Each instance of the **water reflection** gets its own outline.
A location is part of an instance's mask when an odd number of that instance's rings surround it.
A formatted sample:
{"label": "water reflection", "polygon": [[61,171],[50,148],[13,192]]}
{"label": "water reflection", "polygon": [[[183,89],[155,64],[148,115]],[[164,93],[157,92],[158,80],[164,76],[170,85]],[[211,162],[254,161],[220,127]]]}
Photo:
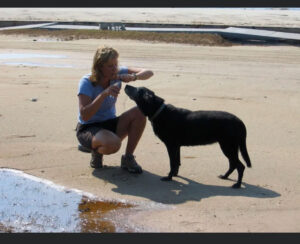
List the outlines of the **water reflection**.
{"label": "water reflection", "polygon": [[[108,232],[111,233],[116,232],[116,226],[109,219],[105,218],[105,214],[114,210],[124,209],[133,207],[133,205],[116,202],[107,202],[92,200],[87,198],[83,196],[82,201],[79,205],[80,218],[81,222],[81,232],[99,232],[104,233]],[[130,230],[126,230],[127,232],[131,232]]]}

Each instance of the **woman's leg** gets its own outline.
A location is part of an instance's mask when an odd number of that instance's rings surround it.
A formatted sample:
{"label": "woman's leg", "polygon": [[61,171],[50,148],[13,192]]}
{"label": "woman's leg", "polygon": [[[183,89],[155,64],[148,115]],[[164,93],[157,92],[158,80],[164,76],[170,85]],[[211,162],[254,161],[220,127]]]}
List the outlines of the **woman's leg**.
{"label": "woman's leg", "polygon": [[123,113],[119,118],[116,134],[122,141],[128,135],[128,139],[126,149],[126,155],[133,155],[133,154],[142,135],[146,124],[146,118],[137,107],[135,107]]}
{"label": "woman's leg", "polygon": [[102,129],[94,135],[92,139],[92,147],[94,151],[95,149],[98,153],[108,155],[108,154],[112,154],[116,152],[120,149],[121,145],[121,140],[117,135],[110,131],[105,129]]}
{"label": "woman's leg", "polygon": [[92,138],[92,146],[93,150],[92,154],[91,165],[94,168],[98,168],[102,167],[102,154],[111,154],[116,152],[120,149],[121,145],[121,141],[128,135],[128,138],[125,155],[122,156],[121,161],[121,167],[133,173],[142,173],[142,169],[137,163],[134,158],[133,154],[144,130],[146,123],[146,118],[140,111],[137,107],[135,107],[122,114],[119,118],[116,131],[116,134],[108,130],[103,129],[96,133]]}
{"label": "woman's leg", "polygon": [[127,135],[128,138],[125,155],[122,155],[121,160],[121,168],[125,169],[132,173],[138,173],[138,174],[142,173],[142,167],[138,165],[133,154],[140,139],[145,127],[146,123],[146,118],[140,111],[137,107],[135,107],[122,114],[119,118],[117,129],[117,135],[123,140]]}

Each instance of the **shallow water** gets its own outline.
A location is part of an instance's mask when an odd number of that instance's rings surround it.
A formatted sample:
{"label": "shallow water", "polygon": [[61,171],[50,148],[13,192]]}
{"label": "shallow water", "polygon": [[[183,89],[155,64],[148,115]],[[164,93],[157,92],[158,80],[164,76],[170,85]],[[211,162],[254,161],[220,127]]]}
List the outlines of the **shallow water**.
{"label": "shallow water", "polygon": [[[103,201],[96,198],[93,195],[76,190],[72,190],[56,185],[49,181],[38,178],[24,173],[20,171],[8,169],[0,169],[0,232],[111,232],[137,232],[134,226],[129,226],[123,221],[118,220],[118,214],[120,211],[133,208],[133,204],[123,202]],[[113,217],[107,217],[109,213],[114,213]]]}
{"label": "shallow water", "polygon": [[4,64],[8,65],[21,66],[19,65],[24,66],[32,66],[45,67],[49,67],[66,68],[70,68],[74,67],[71,65],[67,65],[51,64],[35,63],[27,62],[5,62]]}
{"label": "shallow water", "polygon": [[[60,59],[68,57],[64,55],[56,55],[42,54],[22,53],[4,53],[0,54],[0,60],[6,61],[1,64],[7,65],[11,65],[18,66],[22,65],[23,66],[27,66],[46,67],[67,68],[71,68],[74,66],[67,64],[59,64],[35,62],[31,62],[23,61],[25,59],[34,59],[36,58],[41,59],[45,59],[47,62],[47,59]],[[17,60],[23,59],[22,61],[14,62],[8,62],[5,60],[16,60],[14,59],[19,59]]]}
{"label": "shallow water", "polygon": [[39,54],[34,54],[26,53],[28,54],[22,53],[4,53],[0,54],[0,59],[15,59],[38,58],[66,58],[66,56],[62,55],[57,55]]}

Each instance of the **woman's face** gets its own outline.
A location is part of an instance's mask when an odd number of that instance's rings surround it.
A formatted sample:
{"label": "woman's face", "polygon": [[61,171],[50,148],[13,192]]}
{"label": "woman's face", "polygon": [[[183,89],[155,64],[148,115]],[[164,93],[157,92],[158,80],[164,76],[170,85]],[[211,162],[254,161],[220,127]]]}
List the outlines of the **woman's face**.
{"label": "woman's face", "polygon": [[102,73],[105,78],[112,79],[116,78],[118,70],[118,59],[116,58],[112,58],[107,61],[107,62],[102,65],[101,69]]}

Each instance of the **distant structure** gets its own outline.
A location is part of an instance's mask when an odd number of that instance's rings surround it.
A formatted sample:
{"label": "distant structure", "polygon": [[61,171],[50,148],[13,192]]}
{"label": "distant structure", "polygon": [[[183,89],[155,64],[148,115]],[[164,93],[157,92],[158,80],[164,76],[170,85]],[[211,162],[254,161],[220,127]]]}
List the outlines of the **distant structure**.
{"label": "distant structure", "polygon": [[126,30],[125,25],[123,23],[117,22],[110,23],[104,22],[100,23],[99,24],[99,29],[102,30],[113,30],[115,31]]}

